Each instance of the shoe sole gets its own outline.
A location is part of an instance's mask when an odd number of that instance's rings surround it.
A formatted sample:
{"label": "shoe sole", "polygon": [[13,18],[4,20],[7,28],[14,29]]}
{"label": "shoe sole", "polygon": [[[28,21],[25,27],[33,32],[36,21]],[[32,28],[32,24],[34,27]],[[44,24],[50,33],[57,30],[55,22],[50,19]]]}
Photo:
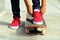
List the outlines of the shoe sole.
{"label": "shoe sole", "polygon": [[10,26],[11,29],[15,29],[15,30],[19,28],[19,26]]}
{"label": "shoe sole", "polygon": [[38,25],[42,25],[43,24],[43,20],[42,22],[34,22],[33,20],[33,24]]}

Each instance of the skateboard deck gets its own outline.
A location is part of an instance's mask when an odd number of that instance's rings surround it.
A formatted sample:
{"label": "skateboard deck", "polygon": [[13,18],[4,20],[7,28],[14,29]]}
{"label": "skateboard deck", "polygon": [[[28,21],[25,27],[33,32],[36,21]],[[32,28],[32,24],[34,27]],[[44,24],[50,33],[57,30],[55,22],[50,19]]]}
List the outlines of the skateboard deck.
{"label": "skateboard deck", "polygon": [[41,25],[37,25],[33,24],[33,17],[31,15],[27,14],[26,18],[25,27],[25,33],[28,33],[29,34],[31,30],[37,30],[41,32],[42,33],[39,33],[44,35],[45,33],[45,28],[47,27],[44,19],[43,20],[43,24]]}

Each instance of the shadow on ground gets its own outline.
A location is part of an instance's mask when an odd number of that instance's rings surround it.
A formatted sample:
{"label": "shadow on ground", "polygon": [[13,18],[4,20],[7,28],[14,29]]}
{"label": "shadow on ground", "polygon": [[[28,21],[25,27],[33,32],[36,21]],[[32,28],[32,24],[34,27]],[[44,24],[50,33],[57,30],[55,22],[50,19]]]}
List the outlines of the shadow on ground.
{"label": "shadow on ground", "polygon": [[9,25],[9,23],[7,22],[0,21],[0,25]]}

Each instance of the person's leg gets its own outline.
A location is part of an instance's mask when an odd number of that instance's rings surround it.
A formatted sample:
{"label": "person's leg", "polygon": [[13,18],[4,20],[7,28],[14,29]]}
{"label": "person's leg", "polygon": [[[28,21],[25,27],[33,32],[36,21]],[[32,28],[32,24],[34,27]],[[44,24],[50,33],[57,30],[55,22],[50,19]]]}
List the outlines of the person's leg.
{"label": "person's leg", "polygon": [[19,27],[20,21],[20,11],[19,4],[19,0],[11,0],[11,4],[13,16],[13,20],[10,25],[11,28],[16,29]]}
{"label": "person's leg", "polygon": [[33,13],[33,8],[30,2],[30,0],[24,0],[27,10],[27,11],[31,16]]}
{"label": "person's leg", "polygon": [[13,14],[13,18],[17,17],[20,18],[20,9],[19,4],[19,0],[11,0],[11,5]]}
{"label": "person's leg", "polygon": [[40,11],[40,0],[32,0],[33,5],[33,9],[39,9]]}
{"label": "person's leg", "polygon": [[40,0],[42,1],[41,10],[42,14],[44,15],[46,11],[46,0]]}
{"label": "person's leg", "polygon": [[33,23],[38,25],[43,24],[42,18],[42,14],[40,10],[40,0],[32,0],[33,6]]}

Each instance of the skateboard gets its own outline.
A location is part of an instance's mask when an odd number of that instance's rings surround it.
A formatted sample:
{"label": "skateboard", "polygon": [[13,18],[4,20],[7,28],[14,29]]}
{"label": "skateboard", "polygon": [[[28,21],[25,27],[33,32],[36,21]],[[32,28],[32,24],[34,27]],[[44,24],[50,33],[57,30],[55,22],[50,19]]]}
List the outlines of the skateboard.
{"label": "skateboard", "polygon": [[[43,20],[43,24],[41,25],[37,25],[33,24],[33,17],[29,14],[27,14],[25,24],[25,33],[29,34],[31,32],[29,31],[35,30],[41,31],[38,33],[44,35],[45,33],[45,29],[47,28],[44,18]],[[33,31],[33,32],[34,32],[35,31]]]}

